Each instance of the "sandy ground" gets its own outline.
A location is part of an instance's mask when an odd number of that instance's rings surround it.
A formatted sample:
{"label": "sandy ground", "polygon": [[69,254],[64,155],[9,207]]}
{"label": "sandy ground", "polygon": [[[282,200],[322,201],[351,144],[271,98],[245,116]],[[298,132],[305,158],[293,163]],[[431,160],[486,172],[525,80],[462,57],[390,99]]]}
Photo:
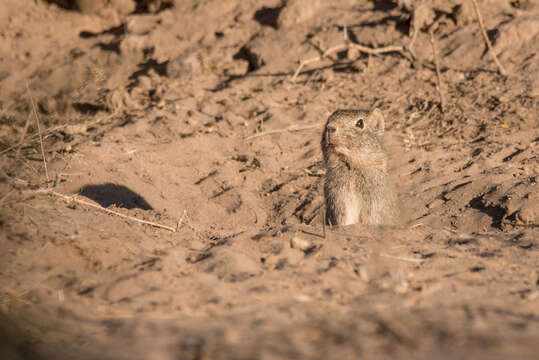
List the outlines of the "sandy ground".
{"label": "sandy ground", "polygon": [[[3,359],[536,359],[539,352],[539,195],[537,181],[539,170],[539,4],[535,1],[479,1],[487,32],[508,76],[501,75],[488,53],[470,1],[423,1],[429,11],[412,13],[390,1],[287,1],[145,0],[76,1],[4,0],[0,5],[0,350]],[[336,108],[380,108],[386,116],[387,144],[403,217],[401,226],[392,228],[322,227],[323,202],[320,140],[323,123]],[[419,24],[413,48],[415,59],[407,52],[372,55],[346,49],[305,66],[294,83],[290,80],[300,62],[343,42],[345,30],[349,41],[371,47],[410,45],[412,24]],[[417,18],[432,26],[440,61],[445,107],[441,109],[429,34]],[[175,231],[143,224],[82,204],[81,200],[131,217],[168,226]],[[46,175],[32,103],[39,115],[47,168]],[[77,202],[57,195],[76,195]],[[297,249],[298,238],[309,248]]]}

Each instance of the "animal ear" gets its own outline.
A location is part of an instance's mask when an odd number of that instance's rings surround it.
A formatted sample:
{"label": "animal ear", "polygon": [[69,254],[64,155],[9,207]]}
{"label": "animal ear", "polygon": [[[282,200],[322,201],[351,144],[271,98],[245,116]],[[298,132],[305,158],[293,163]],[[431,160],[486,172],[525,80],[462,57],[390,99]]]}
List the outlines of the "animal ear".
{"label": "animal ear", "polygon": [[367,126],[373,129],[379,133],[380,135],[384,133],[385,127],[385,120],[381,110],[377,109],[376,107],[369,115],[366,120]]}

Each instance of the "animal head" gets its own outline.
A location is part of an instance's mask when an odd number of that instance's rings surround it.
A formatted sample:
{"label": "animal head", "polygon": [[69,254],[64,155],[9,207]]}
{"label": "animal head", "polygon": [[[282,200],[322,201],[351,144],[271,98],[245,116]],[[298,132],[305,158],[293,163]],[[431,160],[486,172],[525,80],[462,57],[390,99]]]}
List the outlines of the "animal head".
{"label": "animal head", "polygon": [[322,138],[322,149],[326,163],[330,166],[338,162],[344,162],[350,166],[369,166],[369,164],[378,163],[385,158],[385,153],[382,145],[382,141],[385,125],[385,120],[383,114],[378,108],[370,112],[359,110],[337,110],[328,118]]}

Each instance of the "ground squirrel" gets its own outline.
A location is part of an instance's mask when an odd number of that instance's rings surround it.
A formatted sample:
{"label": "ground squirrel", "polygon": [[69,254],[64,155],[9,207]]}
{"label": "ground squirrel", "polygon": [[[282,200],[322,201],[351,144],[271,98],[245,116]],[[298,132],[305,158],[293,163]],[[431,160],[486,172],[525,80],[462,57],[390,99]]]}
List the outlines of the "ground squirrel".
{"label": "ground squirrel", "polygon": [[348,225],[357,223],[374,225],[383,224],[395,224],[398,214],[396,197],[389,183],[387,165],[387,154],[383,145],[383,136],[385,124],[384,116],[378,108],[371,112],[359,110],[337,110],[328,118],[321,142],[326,170],[324,189],[326,205],[326,222],[330,225]]}

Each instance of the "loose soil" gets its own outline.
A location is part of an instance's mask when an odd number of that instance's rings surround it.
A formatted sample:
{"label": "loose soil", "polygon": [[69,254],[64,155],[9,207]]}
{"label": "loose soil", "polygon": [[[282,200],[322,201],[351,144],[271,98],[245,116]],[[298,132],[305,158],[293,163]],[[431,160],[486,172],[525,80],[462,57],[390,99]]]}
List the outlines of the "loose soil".
{"label": "loose soil", "polygon": [[[391,1],[306,1],[124,0],[80,1],[5,0],[0,3],[0,334],[2,359],[493,359],[534,359],[539,351],[539,189],[539,4],[535,1],[478,1],[487,31],[507,76],[500,75],[486,47],[470,1],[424,1],[424,14]],[[387,146],[403,215],[401,225],[389,228],[323,227],[323,169],[320,142],[323,123],[338,108],[373,109],[379,107],[386,116]],[[348,40],[369,47],[409,45],[414,27],[417,35],[413,47],[415,58],[407,51],[370,55],[346,49],[306,65],[294,83],[290,80],[300,62]],[[445,107],[442,111],[428,26],[432,28],[440,60]],[[174,231],[145,224],[83,204],[80,200],[135,218],[171,227]],[[38,118],[47,168],[45,172],[34,108]]]}

